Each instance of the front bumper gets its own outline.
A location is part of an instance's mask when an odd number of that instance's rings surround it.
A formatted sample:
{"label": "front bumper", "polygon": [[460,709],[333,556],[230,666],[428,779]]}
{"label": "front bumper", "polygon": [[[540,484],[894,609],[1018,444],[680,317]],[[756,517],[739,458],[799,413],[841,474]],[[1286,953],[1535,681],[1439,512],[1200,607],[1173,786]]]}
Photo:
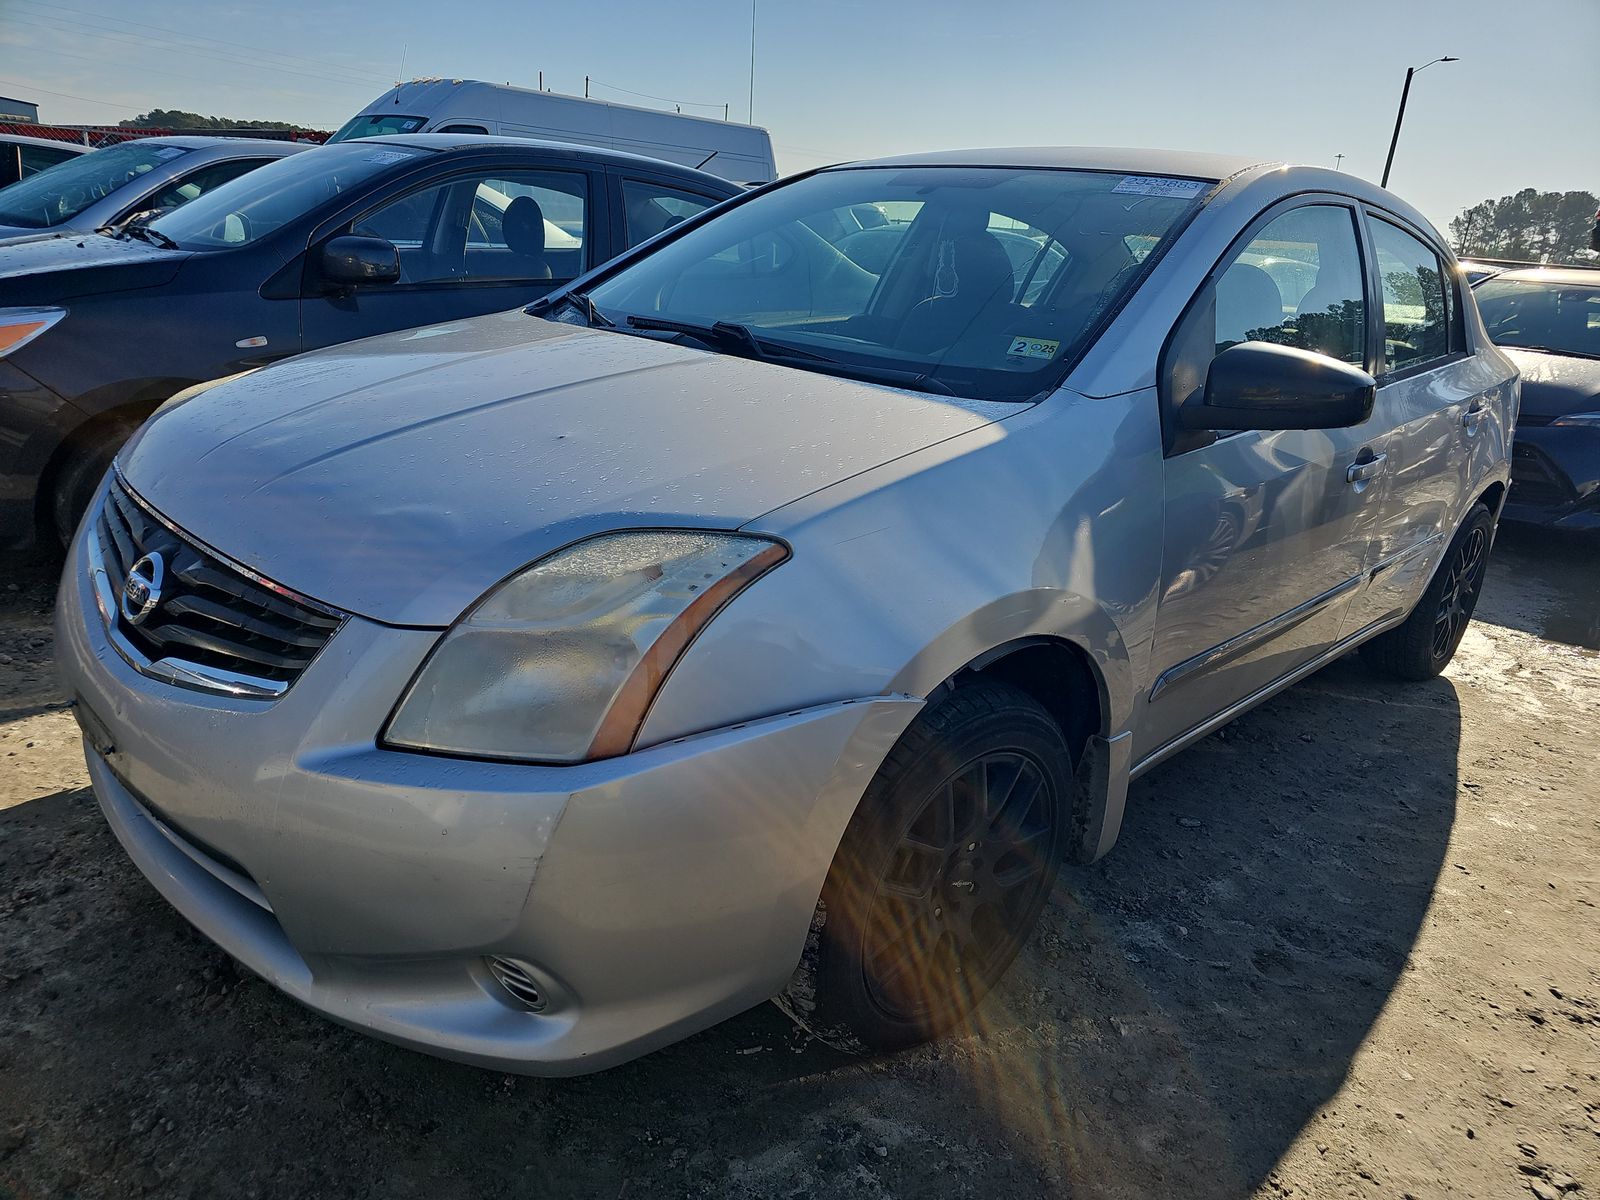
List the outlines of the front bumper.
{"label": "front bumper", "polygon": [[1503,520],[1575,530],[1600,531],[1600,428],[1581,426],[1525,426],[1518,427],[1513,445],[1512,484],[1502,516]]}
{"label": "front bumper", "polygon": [[[922,703],[899,695],[827,704],[671,742],[611,760],[565,768],[491,763],[381,750],[374,742],[391,706],[438,635],[350,618],[285,696],[269,703],[192,691],[140,675],[109,646],[80,558],[82,539],[69,555],[57,603],[57,648],[64,682],[81,706],[91,778],[109,823],[139,868],[181,913],[241,963],[296,999],[338,1021],[406,1046],[496,1069],[535,1074],[575,1074],[619,1063],[716,1022],[776,994],[797,963],[837,843],[870,777]],[[491,953],[525,964],[548,998],[538,1014],[517,1006],[483,967]]]}

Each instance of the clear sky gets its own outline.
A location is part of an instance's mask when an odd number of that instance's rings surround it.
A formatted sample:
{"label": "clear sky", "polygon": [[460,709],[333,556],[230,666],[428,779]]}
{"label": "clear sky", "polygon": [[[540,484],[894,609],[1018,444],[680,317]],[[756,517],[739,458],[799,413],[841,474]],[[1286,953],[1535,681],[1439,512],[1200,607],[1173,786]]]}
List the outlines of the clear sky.
{"label": "clear sky", "polygon": [[[1600,190],[1600,0],[1124,0],[1120,3],[1019,0],[996,5],[941,0],[757,0],[755,119],[771,130],[781,171],[878,154],[978,145],[1101,144],[1208,150],[1333,165],[1376,179],[1381,172],[1405,68],[1449,53],[1463,61],[1432,66],[1415,81],[1391,185],[1442,225],[1468,204],[1523,188]],[[352,5],[330,0],[176,0],[128,5],[101,0],[0,0],[0,94],[38,101],[45,121],[110,123],[153,106],[335,128],[397,77],[432,75],[534,84],[540,69],[552,89],[582,95],[585,74],[594,77],[593,95],[659,107],[617,88],[706,105],[684,110],[744,117],[749,101],[751,0],[631,0],[554,4],[530,0],[389,0]]]}

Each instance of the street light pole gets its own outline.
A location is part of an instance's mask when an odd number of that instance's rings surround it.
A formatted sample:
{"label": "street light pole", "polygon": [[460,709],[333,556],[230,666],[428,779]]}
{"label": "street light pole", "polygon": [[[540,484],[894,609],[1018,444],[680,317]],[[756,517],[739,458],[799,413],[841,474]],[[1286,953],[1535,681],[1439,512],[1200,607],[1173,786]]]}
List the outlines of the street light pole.
{"label": "street light pole", "polygon": [[1426,63],[1420,67],[1408,67],[1400,101],[1393,133],[1380,186],[1387,187],[1388,180],[1404,117],[1412,79],[1415,74],[1437,63],[1459,61],[1455,56],[1444,56]]}

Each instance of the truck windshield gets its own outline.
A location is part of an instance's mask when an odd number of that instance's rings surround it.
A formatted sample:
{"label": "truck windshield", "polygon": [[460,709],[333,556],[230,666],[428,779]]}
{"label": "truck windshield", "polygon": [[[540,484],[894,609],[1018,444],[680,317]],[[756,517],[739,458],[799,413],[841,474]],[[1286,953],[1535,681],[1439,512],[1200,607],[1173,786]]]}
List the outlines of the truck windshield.
{"label": "truck windshield", "polygon": [[137,140],[72,157],[0,190],[0,224],[33,229],[52,228],[71,220],[90,206],[146,174],[190,152],[188,148],[151,140]]}
{"label": "truck windshield", "polygon": [[346,123],[328,139],[327,144],[368,137],[418,132],[426,122],[426,117],[384,114],[360,114]]}
{"label": "truck windshield", "polygon": [[150,223],[150,227],[185,249],[229,249],[257,241],[379,175],[433,151],[412,147],[364,143],[332,147],[326,146],[273,161],[256,170],[224,184]]}
{"label": "truck windshield", "polygon": [[1115,309],[1142,277],[1142,266],[1201,203],[1209,182],[1071,170],[937,166],[844,168],[826,171],[759,195],[679,237],[587,292],[588,310],[621,332],[679,336],[801,368],[902,382],[910,387],[976,399],[1025,401],[1053,384],[1082,350],[1105,314]]}

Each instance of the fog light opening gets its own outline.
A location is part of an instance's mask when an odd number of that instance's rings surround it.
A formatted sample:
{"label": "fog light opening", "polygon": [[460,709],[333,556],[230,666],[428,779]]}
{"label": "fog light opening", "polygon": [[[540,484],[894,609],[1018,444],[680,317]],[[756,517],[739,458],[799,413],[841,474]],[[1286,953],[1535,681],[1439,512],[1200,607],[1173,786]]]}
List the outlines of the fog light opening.
{"label": "fog light opening", "polygon": [[547,1006],[548,998],[526,967],[512,960],[489,955],[485,960],[491,974],[509,996],[521,1007],[532,1012],[540,1012]]}

